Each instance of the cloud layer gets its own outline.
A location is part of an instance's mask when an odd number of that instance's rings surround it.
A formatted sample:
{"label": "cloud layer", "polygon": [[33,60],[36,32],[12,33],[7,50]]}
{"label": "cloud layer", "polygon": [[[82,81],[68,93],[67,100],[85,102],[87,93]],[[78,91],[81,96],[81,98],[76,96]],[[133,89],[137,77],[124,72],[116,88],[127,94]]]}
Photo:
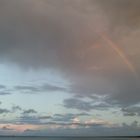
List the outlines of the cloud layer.
{"label": "cloud layer", "polygon": [[[102,1],[92,0],[60,1],[61,2],[46,0],[48,1],[39,1],[33,0],[29,1],[25,0],[23,2],[14,0],[9,2],[7,1],[1,1],[1,22],[0,26],[1,32],[0,34],[1,38],[0,56],[3,61],[15,63],[22,67],[42,68],[45,67],[49,69],[54,69],[57,71],[71,83],[71,92],[75,94],[80,94],[86,96],[90,96],[93,94],[107,94],[113,100],[117,100],[122,104],[133,104],[139,102],[140,98],[138,94],[140,90],[139,85],[139,79],[135,78],[127,66],[115,52],[110,48],[108,43],[102,39],[99,32],[104,32],[111,36],[111,39],[123,50],[126,55],[133,63],[139,76],[138,56],[140,51],[137,47],[139,43],[138,37],[140,33],[138,29],[139,25],[139,8],[140,4],[139,0],[126,0],[122,1],[110,0],[104,2]],[[128,42],[131,37],[131,43]],[[54,90],[51,86],[50,89]]]}
{"label": "cloud layer", "polygon": [[[21,70],[27,71],[30,69],[40,72],[42,70],[48,69],[51,71],[56,71],[59,76],[70,84],[66,87],[64,87],[51,84],[38,85],[16,85],[11,91],[7,86],[0,83],[0,95],[5,95],[9,96],[16,91],[20,93],[37,93],[48,92],[55,93],[59,92],[68,93],[71,97],[63,100],[62,106],[66,109],[76,109],[79,111],[83,111],[108,110],[117,107],[120,109],[124,116],[140,116],[140,111],[139,107],[140,99],[140,62],[139,64],[140,54],[139,42],[140,34],[140,0],[74,0],[21,0],[0,0],[0,64],[10,64],[18,66]],[[52,121],[46,122],[46,125],[55,126],[73,126],[73,122],[60,122],[66,120],[70,121],[74,120],[78,121],[77,116],[89,115],[88,113],[83,114],[56,114],[52,117],[47,115],[41,115],[35,116],[39,113],[34,109],[23,109],[19,106],[13,106],[11,110],[0,108],[0,114],[4,114],[14,112],[21,112],[19,119],[22,123],[36,124],[41,125],[44,120],[50,119]],[[117,128],[113,128],[115,131],[123,129],[126,127],[129,129],[134,127],[139,130],[138,124],[136,122],[129,126],[125,124]],[[80,126],[85,126],[85,123],[78,122],[79,131],[83,132],[85,130]],[[12,129],[4,125],[1,130],[7,130]],[[90,130],[94,130],[93,126],[88,126]],[[67,127],[65,131],[74,128]],[[32,127],[29,127],[26,132],[30,131]],[[101,131],[104,126],[100,126]]]}

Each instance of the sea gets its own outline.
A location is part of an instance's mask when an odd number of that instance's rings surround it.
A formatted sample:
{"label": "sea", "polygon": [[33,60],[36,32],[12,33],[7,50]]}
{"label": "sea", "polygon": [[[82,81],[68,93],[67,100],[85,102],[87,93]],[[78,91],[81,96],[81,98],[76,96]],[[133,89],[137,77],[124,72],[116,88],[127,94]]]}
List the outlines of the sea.
{"label": "sea", "polygon": [[14,136],[10,137],[9,136],[7,137],[3,136],[5,137],[0,137],[0,140],[140,140],[140,137],[129,137],[131,138],[127,137],[115,137],[117,138],[111,137],[33,137],[29,136],[28,138],[28,136],[24,137],[18,137]]}

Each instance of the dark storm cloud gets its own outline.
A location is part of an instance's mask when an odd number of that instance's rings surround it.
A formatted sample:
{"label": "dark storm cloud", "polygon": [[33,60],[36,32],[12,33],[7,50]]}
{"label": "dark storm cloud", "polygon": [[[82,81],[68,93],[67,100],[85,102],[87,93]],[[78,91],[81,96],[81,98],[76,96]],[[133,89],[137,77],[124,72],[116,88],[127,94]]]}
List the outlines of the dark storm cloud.
{"label": "dark storm cloud", "polygon": [[[0,47],[0,53],[1,61],[8,64],[9,62],[18,64],[22,68],[27,69],[31,67],[35,69],[39,69],[46,68],[55,70],[63,77],[71,83],[70,89],[71,93],[82,96],[86,96],[90,97],[95,94],[101,95],[108,95],[109,99],[122,105],[125,106],[137,103],[140,101],[140,83],[139,76],[136,78],[125,62],[114,52],[106,41],[100,36],[100,32],[104,32],[111,36],[111,40],[119,46],[133,65],[138,75],[140,74],[139,56],[140,56],[139,44],[140,30],[139,32],[140,22],[139,18],[140,14],[140,0],[105,0],[107,1],[99,0],[63,0],[59,1],[43,0],[24,0],[20,1],[16,0],[0,0],[0,21],[1,19],[0,28],[0,36],[1,40]],[[85,102],[82,108],[86,109],[91,107],[91,105]],[[53,90],[65,90],[54,87],[47,87],[48,89]],[[29,90],[37,90],[35,88]],[[76,107],[80,108],[79,105]]]}
{"label": "dark storm cloud", "polygon": [[128,31],[122,27],[127,28],[129,29],[127,30],[131,30],[136,29],[140,26],[140,8],[139,10],[140,5],[140,1],[138,0],[133,0],[135,1],[129,0],[123,0],[125,1],[119,0],[109,0],[106,2],[107,1],[97,0],[97,2],[101,7],[104,12],[109,16],[111,24],[110,22],[110,25],[112,30],[114,31],[118,30],[117,34],[118,32],[119,34],[119,29],[118,29],[119,27],[124,30],[121,32],[123,33]]}

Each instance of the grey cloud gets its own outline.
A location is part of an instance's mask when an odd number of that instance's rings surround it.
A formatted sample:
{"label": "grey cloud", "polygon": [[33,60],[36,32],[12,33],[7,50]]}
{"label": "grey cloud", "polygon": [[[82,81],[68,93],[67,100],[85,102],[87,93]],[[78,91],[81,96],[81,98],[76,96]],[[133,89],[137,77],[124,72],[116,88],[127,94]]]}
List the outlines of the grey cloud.
{"label": "grey cloud", "polygon": [[38,112],[36,110],[32,109],[27,109],[29,110],[25,110],[24,109],[23,114],[36,114]]}
{"label": "grey cloud", "polygon": [[53,121],[60,122],[58,121],[63,122],[71,122],[73,118],[74,120],[75,117],[84,116],[90,116],[90,114],[86,113],[82,112],[84,113],[71,114],[73,113],[63,114],[54,114],[52,118]]}
{"label": "grey cloud", "polygon": [[21,124],[41,124],[41,123],[39,118],[35,116],[30,116],[25,115],[21,116],[18,120],[15,121]]}
{"label": "grey cloud", "polygon": [[135,121],[130,125],[135,128],[139,127],[138,121]]}
{"label": "grey cloud", "polygon": [[88,127],[86,126],[93,127],[99,127],[97,126],[101,127],[99,126],[104,126],[107,124],[105,123],[93,123],[87,124],[83,122],[84,123],[80,122],[82,123],[78,122],[80,123],[76,122],[58,122],[52,121],[54,122],[48,122],[43,124],[48,125],[59,125],[61,129],[62,128],[65,126],[69,127],[73,125],[79,127]]}
{"label": "grey cloud", "polygon": [[[140,4],[139,0],[133,0],[135,1],[127,0],[123,0],[125,1],[119,0],[109,0],[106,2],[101,0],[97,0],[97,3],[100,5],[102,10],[109,16],[110,20],[111,29],[114,31],[118,30],[119,26],[122,30],[121,26],[122,27],[130,28],[127,30],[137,29],[138,26],[139,28],[140,23],[139,16],[140,16],[139,14],[140,10],[139,8]],[[124,31],[127,31],[126,28]],[[123,31],[121,32],[123,33]],[[118,31],[117,33],[119,33]]]}
{"label": "grey cloud", "polygon": [[[46,121],[47,122],[51,119],[51,115],[50,117],[48,116],[44,116],[36,114],[21,114],[20,116],[13,119],[8,120],[2,119],[0,119],[0,124],[6,124],[4,125],[8,124],[17,125],[27,124],[40,125],[45,125]],[[14,113],[9,110],[10,111],[6,113]]]}
{"label": "grey cloud", "polygon": [[10,113],[11,112],[7,109],[0,108],[0,114]]}
{"label": "grey cloud", "polygon": [[123,115],[126,116],[136,116],[138,114],[131,112],[123,112]]}
{"label": "grey cloud", "polygon": [[30,86],[16,86],[15,89],[18,90],[25,91],[29,91],[36,92],[40,90],[36,87]]}
{"label": "grey cloud", "polygon": [[13,87],[15,88],[15,90],[19,91],[17,90],[22,91],[25,93],[28,93],[26,92],[33,94],[31,93],[44,92],[51,91],[49,92],[62,91],[66,91],[67,89],[66,88],[53,85],[47,84],[42,84],[44,85],[40,85],[36,86],[38,85],[30,86],[17,86]]}
{"label": "grey cloud", "polygon": [[66,91],[66,88],[52,85],[46,84],[40,87],[42,89],[40,90],[47,91]]}
{"label": "grey cloud", "polygon": [[[26,113],[25,115],[25,113],[20,116],[20,117],[15,120],[16,123],[20,124],[24,124],[28,123],[29,124],[44,125],[63,125],[61,126],[66,125],[64,126],[68,125],[72,125],[72,123],[74,124],[72,121],[75,117],[86,116],[90,116],[90,114],[82,112],[83,113],[71,114],[73,113],[61,114],[55,114],[52,116],[46,116],[35,114],[30,114],[30,115]],[[75,125],[79,125],[80,126],[81,124],[81,126],[83,125],[84,127],[84,124],[77,123],[77,124],[75,123]]]}
{"label": "grey cloud", "polygon": [[22,114],[18,119],[17,117],[16,123],[21,124],[29,124],[40,125],[44,125],[51,119],[53,118],[50,116],[33,115],[23,114]]}
{"label": "grey cloud", "polygon": [[2,130],[11,131],[16,130],[12,128],[11,129],[9,125],[6,125],[1,128]]}
{"label": "grey cloud", "polygon": [[4,85],[0,85],[0,95],[8,95],[12,94],[11,90],[10,90]]}
{"label": "grey cloud", "polygon": [[53,117],[49,116],[39,116],[38,118],[41,120],[51,119]]}
{"label": "grey cloud", "polygon": [[23,133],[31,132],[29,133],[34,132],[38,130],[28,129],[27,129],[23,131],[25,132]]}
{"label": "grey cloud", "polygon": [[136,115],[140,116],[140,106],[129,106],[131,107],[122,108],[121,111],[123,112],[124,116],[136,116]]}
{"label": "grey cloud", "polygon": [[114,107],[114,105],[112,105],[106,102],[102,101],[98,101],[94,103],[94,101],[85,101],[81,99],[75,98],[68,98],[70,99],[65,99],[63,102],[63,106],[67,108],[69,108],[81,110],[85,111],[96,110],[107,110]]}
{"label": "grey cloud", "polygon": [[12,112],[21,111],[22,111],[22,108],[19,106],[15,105],[13,106],[12,107]]}
{"label": "grey cloud", "polygon": [[[1,34],[0,32],[1,42],[0,53],[1,61],[8,64],[9,62],[18,64],[22,68],[27,69],[31,67],[34,69],[45,68],[56,70],[59,74],[71,83],[70,92],[77,95],[88,96],[90,97],[95,94],[101,95],[108,95],[110,99],[116,101],[123,106],[130,105],[140,102],[140,89],[139,87],[140,81],[138,77],[137,80],[127,66],[111,48],[107,42],[103,40],[101,36],[97,33],[102,32],[106,32],[117,45],[123,50],[125,54],[135,67],[138,76],[140,74],[139,55],[140,57],[139,42],[139,38],[140,34],[139,27],[140,0],[109,0],[105,1],[101,0],[78,0],[54,1],[46,0],[48,1],[40,0],[41,1],[33,0],[27,1],[29,0],[18,1],[14,0],[10,1],[6,0],[1,2],[0,14],[1,20],[0,26]],[[84,106],[91,107],[88,103],[84,103],[82,108],[87,109]],[[56,90],[56,88],[52,87],[50,89]],[[35,88],[30,90],[36,90]]]}
{"label": "grey cloud", "polygon": [[73,122],[69,120],[70,121],[66,120],[68,121],[50,121],[42,122],[42,121],[37,118],[39,117],[31,116],[22,116],[18,119],[20,120],[17,120],[18,124],[28,124],[41,125],[48,126],[50,125],[55,126],[59,126],[60,128],[67,127],[71,127],[73,125],[79,127],[88,127],[86,126],[92,127],[105,126],[107,125],[106,122],[98,122],[100,123],[96,122],[91,123],[79,122]]}
{"label": "grey cloud", "polygon": [[[137,122],[134,121],[133,123],[129,125],[115,126],[115,127],[113,126],[107,127],[103,125],[92,125],[88,127],[84,128],[86,127],[83,125],[81,125],[75,129],[71,128],[66,128],[66,126],[73,125],[75,124],[71,124],[55,123],[50,123],[50,125],[62,125],[62,127],[56,128],[54,129],[48,128],[46,132],[46,130],[35,130],[30,132],[30,131],[25,132],[24,134],[33,135],[50,136],[138,136],[139,134],[140,128],[137,123]],[[65,128],[63,127],[64,125],[65,127]],[[133,126],[135,125],[136,127]],[[78,124],[76,125],[78,126]]]}
{"label": "grey cloud", "polygon": [[1,85],[0,84],[0,89],[5,89],[6,87],[7,86]]}
{"label": "grey cloud", "polygon": [[81,116],[90,116],[90,114],[89,113],[81,112],[83,113],[78,113],[74,115]]}
{"label": "grey cloud", "polygon": [[110,104],[103,102],[101,103],[100,103],[93,105],[93,109],[102,110],[108,110],[109,108],[113,108],[115,106]]}
{"label": "grey cloud", "polygon": [[12,93],[11,92],[1,91],[0,90],[0,95],[11,95]]}
{"label": "grey cloud", "polygon": [[134,121],[129,125],[125,123],[122,124],[123,127],[127,129],[132,129],[130,128],[138,129],[136,128],[140,129],[140,127],[137,121]]}
{"label": "grey cloud", "polygon": [[86,101],[84,101],[77,99],[72,98],[70,99],[65,99],[64,102],[64,107],[68,108],[72,108],[86,111],[90,111],[93,107],[91,103]]}

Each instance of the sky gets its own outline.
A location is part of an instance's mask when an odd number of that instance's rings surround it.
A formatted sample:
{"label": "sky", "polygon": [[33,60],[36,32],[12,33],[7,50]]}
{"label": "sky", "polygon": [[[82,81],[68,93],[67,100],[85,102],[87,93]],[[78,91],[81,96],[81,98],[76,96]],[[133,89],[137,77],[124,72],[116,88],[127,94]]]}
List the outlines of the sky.
{"label": "sky", "polygon": [[9,0],[0,0],[0,135],[22,135],[45,136],[105,136],[140,135],[140,46],[140,0]]}

